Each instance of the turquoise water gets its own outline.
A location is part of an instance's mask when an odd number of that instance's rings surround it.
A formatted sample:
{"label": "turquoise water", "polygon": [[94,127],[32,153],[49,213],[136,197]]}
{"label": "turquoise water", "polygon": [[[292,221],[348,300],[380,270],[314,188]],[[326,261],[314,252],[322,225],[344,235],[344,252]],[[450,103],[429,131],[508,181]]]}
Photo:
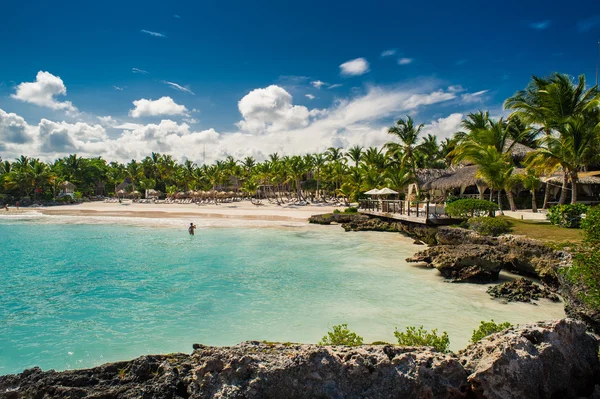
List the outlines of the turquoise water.
{"label": "turquoise water", "polygon": [[403,260],[416,250],[409,240],[397,235],[381,233],[345,233],[338,227],[259,228],[201,228],[195,237],[188,236],[186,229],[112,224],[78,224],[36,218],[29,220],[0,220],[0,375],[17,372],[32,366],[60,369],[89,367],[109,361],[128,359],[147,353],[190,352],[193,343],[228,345],[247,340],[317,342],[333,324],[346,323],[369,342],[375,340],[393,341],[393,328],[423,324],[427,328],[437,327],[449,331],[454,349],[465,346],[472,330],[483,318],[521,322],[563,316],[562,306],[548,303],[538,307],[525,304],[504,305],[489,299],[484,285],[448,284],[433,270],[407,265]]}

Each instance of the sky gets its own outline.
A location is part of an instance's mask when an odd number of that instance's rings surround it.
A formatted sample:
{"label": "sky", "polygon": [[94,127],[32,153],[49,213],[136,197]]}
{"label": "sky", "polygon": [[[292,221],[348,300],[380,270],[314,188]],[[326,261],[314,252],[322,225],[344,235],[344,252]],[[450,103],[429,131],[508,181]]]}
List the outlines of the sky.
{"label": "sky", "polygon": [[263,1],[59,1],[4,1],[0,21],[0,158],[10,160],[22,154],[48,160],[74,153],[83,156],[101,156],[110,161],[140,160],[152,152],[172,154],[175,159],[210,163],[230,155],[239,158],[254,156],[259,162],[275,152],[285,155],[322,151],[329,147],[379,146],[391,139],[386,128],[407,115],[424,124],[424,134],[436,134],[440,140],[453,134],[466,114],[483,108],[499,118],[507,113],[501,108],[504,99],[527,85],[532,75],[543,76],[556,72],[585,76],[594,85],[600,37],[600,3],[584,0],[571,7],[552,7],[545,1],[460,2],[336,1],[271,2]]}

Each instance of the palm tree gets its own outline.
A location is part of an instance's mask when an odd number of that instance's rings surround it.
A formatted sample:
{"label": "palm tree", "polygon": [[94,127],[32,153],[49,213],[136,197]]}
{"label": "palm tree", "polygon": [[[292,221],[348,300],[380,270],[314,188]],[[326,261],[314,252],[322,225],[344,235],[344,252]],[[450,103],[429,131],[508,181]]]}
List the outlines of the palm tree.
{"label": "palm tree", "polygon": [[358,166],[362,158],[363,152],[363,147],[356,145],[352,147],[346,152],[346,156],[348,156],[354,163],[356,168],[358,168]]}
{"label": "palm tree", "polygon": [[[402,168],[406,168],[411,171],[412,177],[416,178],[416,165],[415,148],[417,144],[421,130],[425,126],[422,124],[415,126],[413,119],[409,116],[407,116],[406,120],[400,118],[396,123],[396,125],[389,128],[388,133],[397,137],[401,143],[387,143],[385,146],[395,152],[401,151],[402,155],[400,160]],[[417,181],[417,196],[420,191],[419,183]]]}
{"label": "palm tree", "polygon": [[520,175],[521,181],[525,188],[526,188],[530,191],[532,198],[532,213],[538,213],[536,198],[536,190],[540,189],[541,183],[538,173],[533,168],[527,168],[525,174]]}
{"label": "palm tree", "polygon": [[[545,144],[547,148],[540,151],[547,154],[541,156],[538,160],[538,164],[542,163],[540,159],[546,159],[550,162],[545,169],[553,169],[552,165],[568,163],[567,159],[557,160],[556,157],[573,155],[575,148],[565,151],[559,151],[555,148],[548,147],[554,140],[550,137],[554,134],[558,135],[565,144],[577,146],[577,138],[571,138],[565,137],[577,131],[581,132],[581,128],[575,128],[574,124],[580,124],[580,122],[574,122],[572,118],[582,118],[586,119],[591,115],[597,114],[597,109],[600,104],[600,97],[596,86],[586,90],[585,77],[580,74],[576,84],[568,75],[555,73],[547,78],[539,78],[534,76],[525,90],[520,91],[505,101],[504,108],[514,110],[513,115],[518,116],[526,124],[540,126],[540,130],[545,133]],[[566,200],[569,178],[574,186],[576,186],[577,175],[563,168],[563,185],[559,203],[564,204]],[[572,203],[576,198],[577,194],[575,189],[572,189]],[[545,192],[549,192],[549,184],[547,184]],[[553,153],[549,157],[547,152]]]}

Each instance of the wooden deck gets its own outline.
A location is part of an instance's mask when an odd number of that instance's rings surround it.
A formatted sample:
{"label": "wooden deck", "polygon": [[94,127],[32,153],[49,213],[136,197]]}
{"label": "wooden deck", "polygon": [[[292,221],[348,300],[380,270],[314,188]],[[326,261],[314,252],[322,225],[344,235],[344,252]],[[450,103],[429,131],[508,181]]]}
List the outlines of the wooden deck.
{"label": "wooden deck", "polygon": [[432,204],[428,201],[416,202],[408,202],[401,200],[364,200],[359,202],[359,212],[367,215],[426,225],[448,225],[456,222],[456,219],[450,218],[446,216],[442,206],[438,204]]}

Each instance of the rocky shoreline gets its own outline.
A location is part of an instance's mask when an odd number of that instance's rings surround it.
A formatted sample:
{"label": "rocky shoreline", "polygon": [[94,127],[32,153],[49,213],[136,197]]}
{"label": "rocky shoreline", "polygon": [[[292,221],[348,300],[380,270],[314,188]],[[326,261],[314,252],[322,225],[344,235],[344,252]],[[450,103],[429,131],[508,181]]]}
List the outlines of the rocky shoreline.
{"label": "rocky shoreline", "polygon": [[584,324],[572,319],[518,326],[489,336],[457,353],[441,353],[426,347],[402,347],[389,345],[350,347],[247,342],[231,347],[209,347],[195,344],[193,354],[150,355],[127,361],[107,364],[90,369],[59,372],[30,369],[16,375],[0,376],[0,398],[156,398],[169,399],[192,398],[284,398],[288,399],[331,398],[491,398],[600,398],[600,362],[598,356],[599,341],[587,332]]}

